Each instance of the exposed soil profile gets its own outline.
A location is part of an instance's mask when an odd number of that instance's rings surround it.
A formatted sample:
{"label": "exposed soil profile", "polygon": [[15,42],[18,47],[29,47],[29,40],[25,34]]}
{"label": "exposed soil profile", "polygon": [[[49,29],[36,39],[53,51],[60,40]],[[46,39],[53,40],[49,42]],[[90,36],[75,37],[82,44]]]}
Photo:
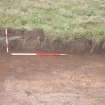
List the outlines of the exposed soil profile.
{"label": "exposed soil profile", "polygon": [[[73,54],[94,53],[105,53],[105,41],[104,39],[99,41],[94,40],[90,39],[82,38],[75,38],[71,40],[66,41],[60,38],[53,39],[47,35],[46,36],[43,30],[44,29],[41,29],[35,28],[31,30],[23,29],[19,29],[7,28],[8,31],[9,47],[9,49],[12,53],[12,51],[21,52],[21,51],[24,52],[42,51],[51,51],[64,52],[72,54],[73,52]],[[0,28],[0,53],[5,52],[6,45],[5,42],[5,30],[6,28]]]}

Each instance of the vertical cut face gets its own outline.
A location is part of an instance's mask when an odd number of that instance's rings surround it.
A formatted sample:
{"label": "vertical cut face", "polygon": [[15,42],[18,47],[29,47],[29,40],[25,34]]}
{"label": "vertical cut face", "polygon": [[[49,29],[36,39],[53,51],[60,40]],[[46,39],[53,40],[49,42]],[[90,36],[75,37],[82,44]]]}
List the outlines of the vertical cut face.
{"label": "vertical cut face", "polygon": [[0,28],[0,54],[4,53],[5,52],[6,54],[6,41],[5,32],[5,28]]}
{"label": "vertical cut face", "polygon": [[7,28],[7,33],[9,44],[9,52],[27,52],[29,53],[37,51],[35,50],[40,50],[42,46],[42,42],[43,42],[45,37],[44,33],[42,29],[34,29],[30,30],[22,29],[17,29]]}

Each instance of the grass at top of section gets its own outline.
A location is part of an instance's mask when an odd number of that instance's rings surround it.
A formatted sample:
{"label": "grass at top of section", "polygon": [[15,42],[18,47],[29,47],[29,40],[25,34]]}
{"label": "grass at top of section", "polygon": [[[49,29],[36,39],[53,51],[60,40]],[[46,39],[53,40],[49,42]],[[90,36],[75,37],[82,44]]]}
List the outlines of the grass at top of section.
{"label": "grass at top of section", "polygon": [[70,38],[79,37],[93,38],[97,39],[101,39],[105,38],[105,1],[103,0],[51,0],[53,1],[49,0],[0,0],[0,26],[5,27],[18,27],[31,28],[36,27],[43,28],[47,34],[51,35],[54,37],[64,37],[66,36]]}

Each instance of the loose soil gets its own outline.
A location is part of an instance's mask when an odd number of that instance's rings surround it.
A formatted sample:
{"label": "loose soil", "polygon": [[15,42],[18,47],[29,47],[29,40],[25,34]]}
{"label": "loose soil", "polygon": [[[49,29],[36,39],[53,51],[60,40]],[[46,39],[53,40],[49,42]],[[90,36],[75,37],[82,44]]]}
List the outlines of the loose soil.
{"label": "loose soil", "polygon": [[59,56],[54,57],[48,56],[50,57],[42,56],[1,56],[0,59],[0,105],[105,105],[105,56],[97,55],[90,56],[88,55],[78,56],[80,55],[68,55],[70,56],[65,56],[57,57]]}

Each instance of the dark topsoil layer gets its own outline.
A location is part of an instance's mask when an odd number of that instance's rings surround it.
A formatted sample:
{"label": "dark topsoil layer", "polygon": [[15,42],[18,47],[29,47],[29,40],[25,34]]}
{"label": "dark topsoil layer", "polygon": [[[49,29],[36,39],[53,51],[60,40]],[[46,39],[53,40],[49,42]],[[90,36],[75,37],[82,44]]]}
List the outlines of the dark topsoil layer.
{"label": "dark topsoil layer", "polygon": [[[52,39],[53,38],[46,36],[48,35],[45,35],[44,31],[41,29],[36,28],[31,30],[23,29],[19,29],[7,28],[8,31],[9,45],[9,49],[11,52],[14,51],[20,51],[18,52],[25,51],[50,51],[48,52],[52,51],[63,52],[72,54],[73,53],[78,54],[91,53],[89,54],[94,53],[105,53],[105,40],[101,40],[97,42],[97,41],[91,39],[81,38],[77,38],[67,41],[65,39],[65,41],[60,38]],[[0,28],[0,53],[4,53],[6,49],[5,38],[5,30],[6,28]]]}

